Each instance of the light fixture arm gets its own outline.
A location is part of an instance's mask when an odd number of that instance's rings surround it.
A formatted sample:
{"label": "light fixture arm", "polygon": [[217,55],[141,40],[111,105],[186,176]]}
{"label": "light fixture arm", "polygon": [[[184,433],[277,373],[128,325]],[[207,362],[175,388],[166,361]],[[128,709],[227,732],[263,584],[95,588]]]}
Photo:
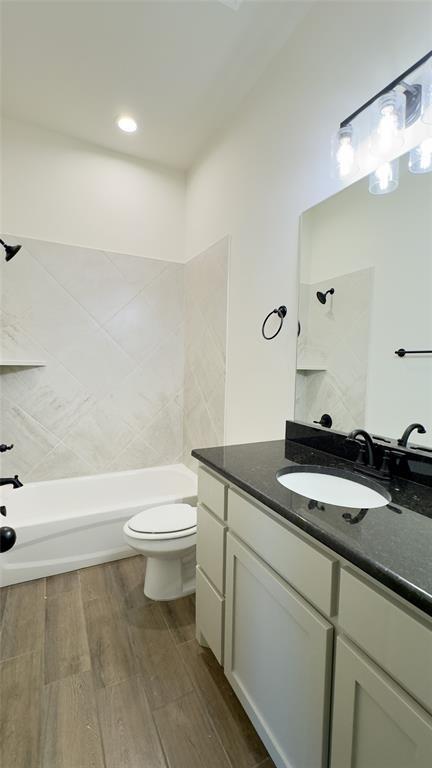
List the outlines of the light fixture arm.
{"label": "light fixture arm", "polygon": [[431,50],[415,63],[400,75],[351,114],[340,123],[340,128],[346,127],[348,125],[359,115],[364,111],[378,99],[393,90],[399,85],[403,85],[404,89],[414,94],[416,87],[408,85],[404,82],[406,78],[432,57],[432,50]]}

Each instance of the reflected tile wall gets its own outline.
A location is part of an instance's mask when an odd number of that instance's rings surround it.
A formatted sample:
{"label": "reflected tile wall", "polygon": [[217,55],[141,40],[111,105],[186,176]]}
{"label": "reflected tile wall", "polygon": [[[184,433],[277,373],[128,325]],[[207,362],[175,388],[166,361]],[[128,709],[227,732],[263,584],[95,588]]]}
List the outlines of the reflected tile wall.
{"label": "reflected tile wall", "polygon": [[190,460],[191,447],[217,444],[223,441],[224,417],[228,242],[227,238],[185,265],[38,241],[16,236],[15,240],[24,244],[19,256],[7,264],[1,260],[0,358],[45,360],[46,367],[2,367],[0,372],[1,420],[0,442],[14,442],[14,450],[0,456],[2,475],[19,473],[24,482],[139,468]]}
{"label": "reflected tile wall", "polygon": [[185,273],[185,357],[184,400],[184,461],[195,470],[197,462],[189,455],[193,447],[206,447],[223,444],[224,438],[225,384],[226,360],[227,302],[229,240],[227,236],[186,264]]}
{"label": "reflected tile wall", "polygon": [[[373,279],[373,269],[364,269],[314,284],[300,286],[299,314],[301,322],[301,333],[298,343],[296,388],[296,419],[310,423],[320,418],[324,412],[332,416],[334,428],[344,431],[349,431],[365,423],[369,334]],[[331,287],[335,287],[335,294],[323,305],[319,303],[316,297],[317,290],[326,290]],[[313,366],[324,370],[309,370]]]}

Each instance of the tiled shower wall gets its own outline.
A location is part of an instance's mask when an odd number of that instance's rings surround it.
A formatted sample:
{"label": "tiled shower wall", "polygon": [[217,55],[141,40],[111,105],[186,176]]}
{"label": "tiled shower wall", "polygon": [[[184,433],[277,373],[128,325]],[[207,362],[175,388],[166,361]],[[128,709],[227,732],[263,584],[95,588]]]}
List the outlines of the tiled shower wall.
{"label": "tiled shower wall", "polygon": [[222,444],[224,439],[225,384],[226,352],[227,296],[227,282],[229,247],[229,238],[226,237],[186,264],[185,271],[185,366],[184,389],[184,461],[193,469],[196,463],[189,454],[193,447],[205,447]]}
{"label": "tiled shower wall", "polygon": [[[187,285],[188,266],[179,264],[25,239],[18,236],[12,240],[23,243],[23,248],[10,263],[1,262],[1,359],[43,360],[46,366],[25,368],[16,366],[1,367],[1,442],[14,442],[14,450],[2,455],[1,474],[18,473],[24,481],[39,480],[131,469],[183,461],[185,350],[192,346],[185,339],[185,288],[191,302],[195,300]],[[224,285],[221,281],[222,303],[226,300],[226,269]]]}

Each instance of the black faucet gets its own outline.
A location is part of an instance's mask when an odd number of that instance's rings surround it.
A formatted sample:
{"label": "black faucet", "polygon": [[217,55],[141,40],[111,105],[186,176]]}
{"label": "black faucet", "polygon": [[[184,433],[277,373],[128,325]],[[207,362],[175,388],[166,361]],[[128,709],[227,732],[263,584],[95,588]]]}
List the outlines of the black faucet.
{"label": "black faucet", "polygon": [[375,461],[375,448],[374,443],[372,438],[368,432],[362,429],[355,429],[347,436],[346,440],[350,442],[358,442],[356,437],[362,437],[364,441],[364,445],[359,443],[360,447],[360,451],[359,458],[367,453],[367,460],[364,461],[365,465],[373,468]]}
{"label": "black faucet", "polygon": [[[0,529],[0,552],[4,553],[11,549],[15,544],[17,538],[15,530],[8,526],[2,526]],[[14,489],[22,487],[23,483],[19,479],[17,474],[13,478],[0,478],[0,486],[8,485],[12,485]],[[2,505],[0,508],[0,514],[6,517],[7,513],[6,507]]]}
{"label": "black faucet", "polygon": [[19,480],[18,475],[13,476],[15,477],[9,478],[0,478],[0,486],[8,485],[12,485],[15,489],[23,486],[23,483]]}
{"label": "black faucet", "polygon": [[417,430],[419,434],[426,434],[426,429],[422,424],[418,423],[411,423],[405,430],[402,436],[398,441],[398,445],[403,447],[407,447],[408,441],[412,432]]}

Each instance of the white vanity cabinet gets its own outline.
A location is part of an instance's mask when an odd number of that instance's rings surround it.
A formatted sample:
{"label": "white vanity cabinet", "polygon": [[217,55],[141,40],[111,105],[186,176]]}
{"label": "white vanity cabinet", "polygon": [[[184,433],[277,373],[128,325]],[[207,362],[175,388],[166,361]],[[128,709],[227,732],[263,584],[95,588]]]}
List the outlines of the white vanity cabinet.
{"label": "white vanity cabinet", "polygon": [[294,590],[235,537],[228,533],[226,568],[225,673],[276,764],[296,768],[321,768],[327,765],[329,713],[333,627],[302,599]]}
{"label": "white vanity cabinet", "polygon": [[211,648],[278,768],[432,768],[432,621],[329,550],[213,472],[200,468],[197,549],[197,640]]}
{"label": "white vanity cabinet", "polygon": [[220,664],[223,663],[224,604],[225,560],[225,545],[226,527],[224,523],[226,515],[226,487],[210,473],[200,467],[198,487],[197,536],[196,604],[196,635],[199,643],[210,647]]}
{"label": "white vanity cabinet", "polygon": [[333,710],[331,768],[432,768],[432,718],[388,676],[358,649],[345,639],[338,638],[337,643]]}

